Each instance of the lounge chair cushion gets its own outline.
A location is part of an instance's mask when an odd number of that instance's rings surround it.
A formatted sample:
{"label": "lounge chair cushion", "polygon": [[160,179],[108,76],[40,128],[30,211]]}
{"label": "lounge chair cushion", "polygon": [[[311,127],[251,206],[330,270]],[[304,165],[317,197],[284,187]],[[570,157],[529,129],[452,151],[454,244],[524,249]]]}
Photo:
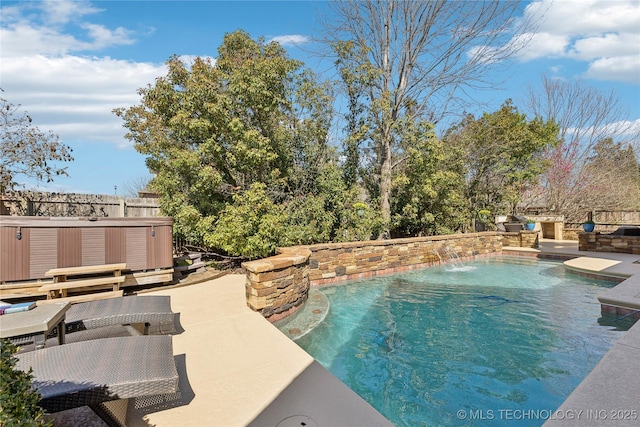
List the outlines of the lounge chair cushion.
{"label": "lounge chair cushion", "polygon": [[178,385],[178,376],[174,359],[171,335],[104,338],[45,348],[16,355],[18,359],[17,368],[26,371],[31,367],[33,369],[34,385],[42,395],[41,406],[50,413],[86,405],[95,405],[105,401],[176,392]]}
{"label": "lounge chair cushion", "polygon": [[67,333],[82,330],[99,328],[114,325],[144,323],[156,322],[173,323],[175,315],[171,309],[170,296],[127,296],[119,298],[112,298],[76,304],[68,310],[65,321]]}

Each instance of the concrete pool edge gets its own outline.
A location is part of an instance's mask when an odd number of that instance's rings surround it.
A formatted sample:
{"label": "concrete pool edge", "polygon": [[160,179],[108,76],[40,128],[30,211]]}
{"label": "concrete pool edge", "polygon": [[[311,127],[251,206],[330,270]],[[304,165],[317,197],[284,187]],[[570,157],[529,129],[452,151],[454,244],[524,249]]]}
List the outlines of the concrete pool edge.
{"label": "concrete pool edge", "polygon": [[640,324],[636,323],[612,347],[588,375],[544,424],[545,427],[588,426],[614,425],[619,426],[637,426],[640,418],[640,405],[637,392],[637,376],[630,373],[637,372],[640,356]]}

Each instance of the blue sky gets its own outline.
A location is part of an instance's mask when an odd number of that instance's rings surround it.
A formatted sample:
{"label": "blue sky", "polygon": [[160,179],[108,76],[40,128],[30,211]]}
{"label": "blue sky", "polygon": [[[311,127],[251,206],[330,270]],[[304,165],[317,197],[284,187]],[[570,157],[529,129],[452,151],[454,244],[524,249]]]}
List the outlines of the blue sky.
{"label": "blue sky", "polygon": [[[315,66],[317,60],[306,53],[314,48],[312,38],[320,33],[319,17],[330,12],[326,1],[100,1],[96,2],[63,0],[19,2],[3,0],[0,6],[0,86],[4,91],[1,96],[28,112],[42,132],[51,130],[60,136],[60,140],[73,148],[75,160],[68,165],[69,178],[58,178],[53,185],[39,185],[42,190],[72,193],[123,194],[126,188],[150,177],[143,158],[124,136],[122,121],[111,113],[111,109],[139,104],[137,90],[165,74],[164,62],[173,55],[214,57],[225,34],[242,28],[253,37],[281,41],[292,57],[303,60],[309,66]],[[528,3],[523,9],[523,15],[544,12],[544,18],[530,44],[514,61],[506,74],[495,76],[497,81],[503,81],[501,89],[476,94],[486,111],[494,111],[509,97],[517,104],[523,103],[527,85],[539,85],[541,74],[569,80],[581,79],[584,83],[606,92],[614,90],[630,114],[626,119],[640,127],[640,0],[542,0]]]}

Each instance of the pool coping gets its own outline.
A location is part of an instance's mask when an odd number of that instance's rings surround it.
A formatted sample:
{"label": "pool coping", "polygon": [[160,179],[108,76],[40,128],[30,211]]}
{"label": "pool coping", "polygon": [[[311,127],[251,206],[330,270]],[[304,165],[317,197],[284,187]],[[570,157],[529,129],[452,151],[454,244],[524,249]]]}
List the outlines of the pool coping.
{"label": "pool coping", "polygon": [[615,425],[620,426],[638,426],[640,416],[640,405],[638,397],[638,383],[636,373],[640,364],[640,323],[637,323],[624,334],[603,357],[596,366],[576,388],[557,410],[552,418],[545,422],[544,427],[589,426]]}

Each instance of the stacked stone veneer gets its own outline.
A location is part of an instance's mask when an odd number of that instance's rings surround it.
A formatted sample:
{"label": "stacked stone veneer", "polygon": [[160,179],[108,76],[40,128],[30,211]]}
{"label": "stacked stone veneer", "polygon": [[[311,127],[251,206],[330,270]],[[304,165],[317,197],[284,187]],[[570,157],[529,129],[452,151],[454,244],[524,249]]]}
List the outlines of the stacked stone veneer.
{"label": "stacked stone veneer", "polygon": [[[248,306],[271,321],[279,320],[295,312],[306,300],[310,286],[327,284],[347,280],[410,270],[449,261],[452,254],[462,259],[500,252],[503,246],[504,233],[490,232],[479,233],[357,242],[320,244],[278,249],[278,255],[260,260],[245,262],[243,266],[247,272],[246,293]],[[535,240],[536,233],[521,232],[531,234]],[[518,237],[518,242],[522,242],[522,238]]]}
{"label": "stacked stone veneer", "polygon": [[579,234],[583,232],[583,228],[564,228],[563,233],[563,239],[566,240],[579,240]]}
{"label": "stacked stone veneer", "polygon": [[311,251],[309,263],[310,269],[309,277],[311,285],[321,285],[341,281],[409,270],[449,261],[452,257],[467,258],[502,251],[502,237],[495,232],[480,233],[373,241],[324,244],[312,245],[308,247]]}
{"label": "stacked stone veneer", "polygon": [[539,237],[537,231],[524,230],[519,232],[506,232],[502,234],[502,241],[503,246],[518,247],[537,248],[539,244]]}
{"label": "stacked stone veneer", "polygon": [[602,234],[599,232],[584,232],[579,234],[579,251],[613,252],[618,253],[626,253],[640,255],[640,236],[629,236],[606,234]]}
{"label": "stacked stone veneer", "polygon": [[307,299],[309,288],[309,258],[312,252],[306,247],[293,247],[291,248],[278,248],[278,255],[264,259],[242,263],[243,268],[247,271],[246,285],[245,283],[247,303],[249,307],[258,312],[271,321],[279,320],[295,312]]}

